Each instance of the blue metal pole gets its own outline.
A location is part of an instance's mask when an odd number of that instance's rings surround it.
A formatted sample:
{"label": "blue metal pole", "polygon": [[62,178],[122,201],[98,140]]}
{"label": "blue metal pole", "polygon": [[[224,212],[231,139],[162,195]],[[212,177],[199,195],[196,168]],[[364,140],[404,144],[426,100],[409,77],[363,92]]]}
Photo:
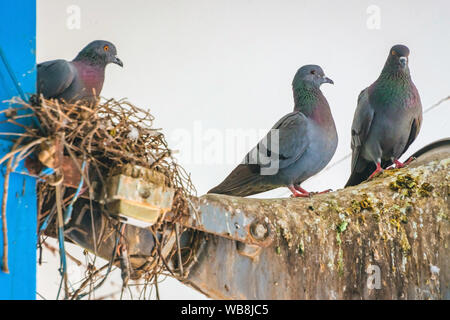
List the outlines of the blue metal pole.
{"label": "blue metal pole", "polygon": [[[37,234],[37,211],[36,178],[28,175],[25,167],[22,162],[10,175],[9,180],[6,209],[8,256],[8,265],[9,273],[0,272],[0,299],[36,299],[36,256]],[[36,28],[36,0],[20,0],[18,1],[0,1],[0,111],[15,106],[3,101],[16,97],[28,97],[28,95],[36,92],[36,60],[35,56],[36,48],[35,42]],[[15,143],[11,140],[18,137],[0,135],[0,158],[9,152]],[[7,119],[4,114],[0,114],[0,132],[20,132],[24,130],[13,124],[3,122]],[[6,170],[6,162],[0,166],[0,197],[3,197],[3,189]],[[0,261],[4,254],[3,232],[0,227]],[[20,122],[25,125],[33,125],[33,118],[25,118]],[[0,225],[4,222],[0,219]]]}

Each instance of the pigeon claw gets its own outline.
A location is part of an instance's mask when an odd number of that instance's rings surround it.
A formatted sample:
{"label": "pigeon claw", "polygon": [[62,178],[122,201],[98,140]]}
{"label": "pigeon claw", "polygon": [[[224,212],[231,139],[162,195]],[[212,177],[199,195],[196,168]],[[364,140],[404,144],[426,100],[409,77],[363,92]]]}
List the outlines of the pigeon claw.
{"label": "pigeon claw", "polygon": [[396,167],[397,169],[405,167],[406,163],[403,163],[397,160],[394,160],[395,165],[395,169]]}
{"label": "pigeon claw", "polygon": [[309,192],[297,185],[293,185],[295,186],[290,186],[288,187],[292,193],[291,197],[311,197],[318,194],[322,194],[327,193],[332,191],[332,189],[328,189],[320,192]]}
{"label": "pigeon claw", "polygon": [[383,172],[383,170],[381,166],[381,164],[379,161],[376,166],[377,166],[375,171],[369,176],[368,180],[370,180],[376,175],[379,173]]}
{"label": "pigeon claw", "polygon": [[408,165],[413,161],[417,159],[414,157],[410,157],[407,161],[403,163],[397,160],[394,160],[395,166],[397,168],[402,168]]}
{"label": "pigeon claw", "polygon": [[307,193],[311,196],[315,196],[316,195],[328,193],[332,191],[332,189],[328,189],[323,191],[317,192],[311,192]]}
{"label": "pigeon claw", "polygon": [[297,191],[298,191],[303,194],[308,194],[310,193],[298,185],[294,185],[294,189]]}
{"label": "pigeon claw", "polygon": [[296,192],[292,194],[291,197],[294,198],[301,197],[306,198],[310,198],[312,195],[312,193],[306,193],[308,194]]}
{"label": "pigeon claw", "polygon": [[289,188],[289,189],[292,193],[291,197],[295,197],[293,198],[300,197],[310,197],[311,195],[311,193],[307,191],[300,187],[300,186],[291,185],[287,187]]}
{"label": "pigeon claw", "polygon": [[320,192],[316,192],[313,194],[323,194],[328,193],[334,190],[330,189],[327,189],[325,190]]}

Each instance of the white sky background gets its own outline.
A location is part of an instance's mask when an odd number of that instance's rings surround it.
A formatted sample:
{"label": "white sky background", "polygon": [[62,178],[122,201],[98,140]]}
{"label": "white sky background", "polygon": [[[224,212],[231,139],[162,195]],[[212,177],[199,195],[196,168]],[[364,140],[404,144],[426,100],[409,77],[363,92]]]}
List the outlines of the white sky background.
{"label": "white sky background", "polygon": [[[156,118],[155,127],[162,128],[172,148],[181,151],[175,156],[190,173],[200,196],[222,181],[225,177],[278,119],[293,109],[291,82],[296,70],[304,64],[319,64],[336,85],[323,84],[322,89],[331,107],[339,135],[339,145],[331,164],[350,152],[350,129],[359,92],[377,79],[392,45],[405,43],[410,49],[410,71],[421,96],[424,109],[450,94],[450,18],[450,2],[446,0],[420,1],[339,1],[193,0],[139,1],[101,0],[37,0],[37,62],[60,58],[71,60],[90,41],[98,39],[108,40],[114,43],[124,64],[123,69],[115,65],[108,66],[102,97],[126,98],[137,105],[149,109]],[[410,154],[432,141],[450,136],[450,103],[446,102],[425,115],[420,134],[405,155]],[[305,182],[303,188],[313,191],[342,188],[349,175],[350,163],[349,159],[332,169]],[[38,292],[47,298],[56,297],[58,258],[44,250],[44,260],[48,261],[38,271]],[[204,296],[170,278],[160,285],[161,299],[196,299]],[[284,197],[290,194],[284,187],[257,197]],[[80,9],[79,29],[73,23],[72,14],[67,12],[71,5]],[[244,130],[249,136],[239,137],[239,130]],[[79,256],[80,249],[70,250]],[[379,10],[379,20],[373,10]]]}

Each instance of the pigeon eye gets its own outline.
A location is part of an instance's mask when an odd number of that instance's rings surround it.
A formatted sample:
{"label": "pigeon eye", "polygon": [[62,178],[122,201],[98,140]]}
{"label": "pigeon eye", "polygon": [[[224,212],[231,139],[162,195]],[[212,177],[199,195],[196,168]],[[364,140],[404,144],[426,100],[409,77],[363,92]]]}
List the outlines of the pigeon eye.
{"label": "pigeon eye", "polygon": [[103,47],[104,51],[108,51],[109,50],[109,46],[107,45],[106,45]]}
{"label": "pigeon eye", "polygon": [[310,73],[314,75],[316,72],[315,70],[312,70]]}
{"label": "pigeon eye", "polygon": [[392,50],[391,54],[394,55],[396,55],[396,51],[394,50]]}

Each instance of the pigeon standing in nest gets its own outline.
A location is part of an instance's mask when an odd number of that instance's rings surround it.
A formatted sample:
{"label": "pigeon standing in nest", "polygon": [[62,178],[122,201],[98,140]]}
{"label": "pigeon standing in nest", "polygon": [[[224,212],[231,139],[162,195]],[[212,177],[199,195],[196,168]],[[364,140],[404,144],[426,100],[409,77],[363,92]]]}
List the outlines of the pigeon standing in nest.
{"label": "pigeon standing in nest", "polygon": [[72,103],[76,101],[82,100],[88,103],[95,103],[99,96],[103,86],[105,74],[105,68],[109,63],[113,63],[123,67],[123,63],[117,56],[117,52],[115,47],[111,42],[100,40],[96,40],[84,47],[72,61],[68,61],[60,59],[44,62],[37,65],[37,93],[47,99],[57,99]]}

